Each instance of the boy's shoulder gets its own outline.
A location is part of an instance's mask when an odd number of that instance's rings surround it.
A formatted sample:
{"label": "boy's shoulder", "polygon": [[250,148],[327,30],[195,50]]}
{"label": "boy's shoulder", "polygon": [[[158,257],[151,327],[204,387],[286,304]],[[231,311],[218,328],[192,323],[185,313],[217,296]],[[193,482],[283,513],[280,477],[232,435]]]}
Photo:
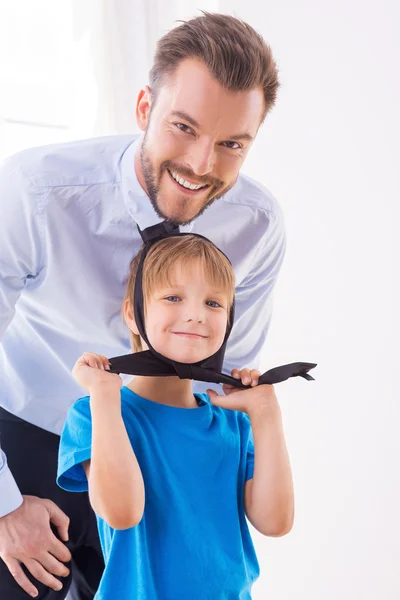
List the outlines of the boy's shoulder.
{"label": "boy's shoulder", "polygon": [[203,401],[207,402],[210,406],[213,413],[223,419],[228,423],[235,424],[240,427],[241,430],[250,428],[251,426],[250,419],[248,415],[242,411],[234,410],[218,406],[212,404],[208,394],[205,393],[201,394],[195,394],[201,397]]}
{"label": "boy's shoulder", "polygon": [[86,422],[91,422],[90,396],[85,396],[77,399],[73,403],[68,409],[67,416],[67,422],[73,422],[78,420],[81,422],[88,421]]}

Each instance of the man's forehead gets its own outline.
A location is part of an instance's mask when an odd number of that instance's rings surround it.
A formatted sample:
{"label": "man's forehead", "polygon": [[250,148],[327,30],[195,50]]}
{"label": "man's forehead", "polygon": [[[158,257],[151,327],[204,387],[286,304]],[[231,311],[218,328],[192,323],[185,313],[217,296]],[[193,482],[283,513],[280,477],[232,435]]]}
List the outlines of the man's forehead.
{"label": "man's forehead", "polygon": [[165,86],[160,89],[160,98],[164,117],[182,120],[186,123],[198,130],[219,132],[231,139],[240,138],[245,141],[255,137],[264,111],[264,99],[262,89],[256,88],[246,91],[234,91],[225,89],[210,73],[205,65],[199,61],[187,59],[180,64]]}

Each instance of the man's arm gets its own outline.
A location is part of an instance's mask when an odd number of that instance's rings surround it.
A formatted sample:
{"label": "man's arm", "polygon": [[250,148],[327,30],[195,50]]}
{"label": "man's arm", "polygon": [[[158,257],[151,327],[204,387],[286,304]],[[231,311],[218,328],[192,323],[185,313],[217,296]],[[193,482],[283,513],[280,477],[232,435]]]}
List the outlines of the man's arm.
{"label": "man's arm", "polygon": [[[15,306],[28,278],[36,275],[40,269],[41,264],[42,242],[41,238],[42,216],[36,191],[19,166],[17,159],[13,157],[5,162],[0,168],[0,342],[15,313]],[[0,518],[18,508],[22,502],[22,496],[8,467],[5,456],[3,452],[0,456]]]}
{"label": "man's arm", "polygon": [[[235,322],[227,346],[223,369],[224,373],[231,373],[232,369],[251,368],[258,368],[262,349],[266,340],[272,316],[272,293],[284,258],[286,246],[286,240],[284,220],[281,210],[278,206],[275,213],[270,216],[263,240],[253,262],[252,267],[248,274],[236,289],[235,300]],[[194,392],[203,392],[210,387],[220,393],[221,387],[200,382],[194,382]]]}
{"label": "man's arm", "polygon": [[[62,540],[67,541],[69,518],[50,499],[22,496],[8,467],[4,453],[0,453],[0,555],[18,585],[34,597],[39,591],[28,578],[21,566],[25,566],[32,576],[43,584],[57,590],[61,589],[62,583],[52,575],[65,576],[70,572],[63,563],[71,560],[71,554],[64,544],[54,535],[49,523],[55,525]],[[34,278],[43,266],[43,250],[42,241],[43,225],[42,198],[20,167],[18,156],[7,160],[0,168],[0,341],[14,316],[16,304],[28,278]]]}

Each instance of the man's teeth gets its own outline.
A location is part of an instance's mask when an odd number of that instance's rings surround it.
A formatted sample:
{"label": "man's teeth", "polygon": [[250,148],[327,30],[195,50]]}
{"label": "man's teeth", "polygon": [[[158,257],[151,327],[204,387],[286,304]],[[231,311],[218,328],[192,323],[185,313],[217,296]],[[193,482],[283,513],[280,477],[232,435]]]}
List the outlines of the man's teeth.
{"label": "man's teeth", "polygon": [[192,184],[186,181],[170,170],[169,172],[174,179],[176,181],[182,186],[188,189],[193,190],[198,190],[202,188],[207,186],[207,184],[202,184],[198,185]]}

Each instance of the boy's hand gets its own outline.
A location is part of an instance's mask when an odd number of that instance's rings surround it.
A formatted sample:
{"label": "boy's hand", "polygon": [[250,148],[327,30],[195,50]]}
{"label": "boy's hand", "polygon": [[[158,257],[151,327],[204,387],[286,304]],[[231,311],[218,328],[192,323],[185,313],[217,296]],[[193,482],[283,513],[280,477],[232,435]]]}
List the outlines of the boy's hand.
{"label": "boy's hand", "polygon": [[[253,387],[258,385],[259,378],[261,374],[259,370],[253,369],[252,370],[245,368],[247,369],[233,369],[230,375],[236,379],[240,379],[243,385],[250,385]],[[240,388],[227,384],[223,384],[222,388],[225,394],[228,395],[232,393],[241,391]]]}
{"label": "boy's hand", "polygon": [[241,369],[233,369],[231,374],[235,379],[240,379],[244,385],[251,385],[253,389],[241,389],[231,385],[223,384],[223,390],[226,396],[219,395],[212,389],[206,390],[209,396],[212,404],[225,408],[233,410],[238,410],[246,413],[250,416],[260,411],[269,416],[274,417],[280,415],[280,410],[275,393],[273,385],[257,385],[261,374],[259,370]]}
{"label": "boy's hand", "polygon": [[113,385],[119,390],[122,386],[122,379],[118,374],[106,372],[109,368],[109,361],[105,356],[87,352],[78,359],[73,368],[72,374],[76,381],[83,387],[90,392],[93,388],[106,385]]}

